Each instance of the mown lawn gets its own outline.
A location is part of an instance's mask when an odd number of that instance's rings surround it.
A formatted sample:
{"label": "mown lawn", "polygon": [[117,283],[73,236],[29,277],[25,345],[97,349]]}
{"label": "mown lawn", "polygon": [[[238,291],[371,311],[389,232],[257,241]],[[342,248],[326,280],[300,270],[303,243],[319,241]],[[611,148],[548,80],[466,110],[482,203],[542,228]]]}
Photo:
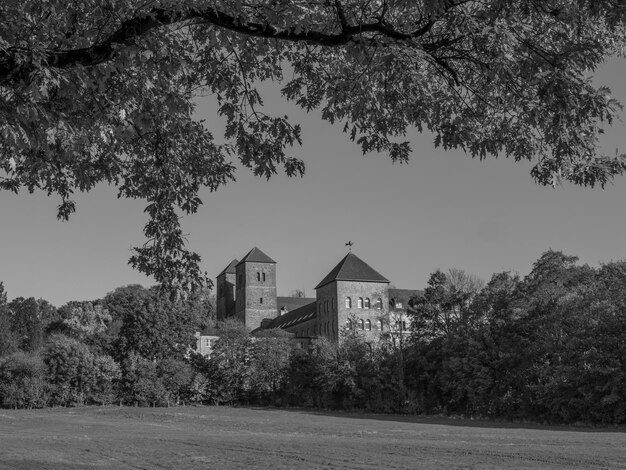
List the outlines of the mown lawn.
{"label": "mown lawn", "polygon": [[607,430],[602,431],[561,428],[510,426],[485,422],[424,418],[411,418],[269,409],[202,407],[168,408],[89,407],[74,409],[55,409],[16,411],[0,409],[0,469],[229,469],[233,468],[288,469],[318,468],[369,469],[528,469],[545,468],[626,469],[626,433]]}

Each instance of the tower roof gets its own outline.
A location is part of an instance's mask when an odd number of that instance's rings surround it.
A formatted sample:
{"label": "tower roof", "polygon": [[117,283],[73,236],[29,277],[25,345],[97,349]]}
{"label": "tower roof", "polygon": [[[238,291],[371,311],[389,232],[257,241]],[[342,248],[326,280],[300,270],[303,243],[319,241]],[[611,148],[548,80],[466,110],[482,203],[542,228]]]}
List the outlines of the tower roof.
{"label": "tower roof", "polygon": [[270,263],[275,264],[277,263],[255,246],[253,249],[248,252],[245,256],[237,265],[247,262],[253,262]]}
{"label": "tower roof", "polygon": [[236,272],[235,268],[238,262],[238,260],[237,259],[233,259],[225,269],[218,274],[218,277],[224,274],[235,274]]}
{"label": "tower roof", "polygon": [[385,283],[391,282],[350,251],[326,276],[314,289],[317,289],[331,282],[340,280],[349,281],[380,282]]}

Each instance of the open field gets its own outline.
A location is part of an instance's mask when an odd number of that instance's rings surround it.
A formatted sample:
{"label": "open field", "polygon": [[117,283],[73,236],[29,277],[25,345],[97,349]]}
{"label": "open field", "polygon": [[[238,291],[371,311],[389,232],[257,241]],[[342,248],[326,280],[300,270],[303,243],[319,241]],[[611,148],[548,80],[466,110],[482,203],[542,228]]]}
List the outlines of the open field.
{"label": "open field", "polygon": [[158,409],[117,407],[54,409],[20,411],[0,410],[0,469],[203,469],[258,468],[287,469],[315,468],[372,469],[424,468],[435,469],[527,469],[545,468],[626,469],[626,433],[558,428],[510,426],[483,422],[298,411],[291,410],[201,407]]}

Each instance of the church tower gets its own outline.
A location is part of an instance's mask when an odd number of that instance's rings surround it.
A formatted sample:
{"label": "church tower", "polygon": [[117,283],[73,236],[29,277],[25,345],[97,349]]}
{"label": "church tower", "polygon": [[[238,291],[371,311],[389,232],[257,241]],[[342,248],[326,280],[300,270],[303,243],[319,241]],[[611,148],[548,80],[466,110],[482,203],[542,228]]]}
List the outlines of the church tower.
{"label": "church tower", "polygon": [[216,315],[218,321],[222,321],[235,314],[236,271],[236,266],[239,260],[235,259],[217,276],[216,283],[217,292],[216,301]]}
{"label": "church tower", "polygon": [[236,317],[248,327],[254,329],[260,327],[262,320],[266,318],[274,318],[278,315],[277,310],[276,277],[276,262],[260,250],[255,247],[240,261],[236,265],[235,291],[236,295],[235,312]]}

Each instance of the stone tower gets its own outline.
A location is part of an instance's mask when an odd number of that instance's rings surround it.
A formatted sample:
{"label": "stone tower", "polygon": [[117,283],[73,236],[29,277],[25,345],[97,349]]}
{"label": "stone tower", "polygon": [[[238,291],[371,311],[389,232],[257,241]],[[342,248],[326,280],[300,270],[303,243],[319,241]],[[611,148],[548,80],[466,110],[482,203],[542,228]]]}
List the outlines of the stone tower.
{"label": "stone tower", "polygon": [[216,315],[218,321],[222,321],[235,314],[236,271],[236,266],[239,260],[235,259],[217,276],[216,283],[217,294],[216,299]]}
{"label": "stone tower", "polygon": [[316,287],[317,315],[317,335],[325,337],[334,342],[340,341],[343,328],[360,330],[367,339],[377,339],[383,331],[381,322],[387,314],[389,280],[351,252],[340,261]]}
{"label": "stone tower", "polygon": [[262,320],[266,318],[274,318],[278,315],[277,310],[276,279],[276,262],[255,247],[236,265],[235,294],[236,299],[235,308],[235,316],[248,327],[254,329],[260,327]]}

